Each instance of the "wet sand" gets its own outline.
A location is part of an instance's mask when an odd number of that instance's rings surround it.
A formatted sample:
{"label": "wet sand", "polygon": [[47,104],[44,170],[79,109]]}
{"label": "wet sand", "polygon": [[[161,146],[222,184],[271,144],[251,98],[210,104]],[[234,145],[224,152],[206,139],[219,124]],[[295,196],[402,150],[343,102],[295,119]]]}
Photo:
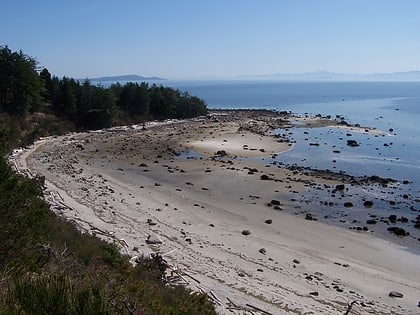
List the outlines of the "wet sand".
{"label": "wet sand", "polygon": [[[244,112],[218,113],[208,118],[146,125],[146,130],[136,126],[43,139],[28,149],[13,155],[12,160],[18,171],[44,175],[46,179],[46,197],[57,214],[77,224],[81,230],[118,243],[123,251],[132,257],[158,252],[174,267],[182,272],[183,278],[176,278],[195,290],[207,292],[215,302],[221,314],[242,314],[247,311],[263,314],[259,309],[272,314],[342,314],[351,302],[356,301],[350,314],[418,314],[420,297],[420,256],[409,252],[397,244],[370,235],[347,230],[292,215],[280,209],[293,209],[296,205],[293,199],[304,193],[307,185],[338,185],[341,181],[308,175],[284,168],[271,167],[248,157],[266,157],[293,148],[287,140],[268,136],[272,128],[289,125],[290,116],[276,116],[266,112]],[[404,293],[402,298],[389,297],[390,290]],[[184,155],[190,149],[200,154]],[[308,120],[313,124],[319,123],[316,119]]]}

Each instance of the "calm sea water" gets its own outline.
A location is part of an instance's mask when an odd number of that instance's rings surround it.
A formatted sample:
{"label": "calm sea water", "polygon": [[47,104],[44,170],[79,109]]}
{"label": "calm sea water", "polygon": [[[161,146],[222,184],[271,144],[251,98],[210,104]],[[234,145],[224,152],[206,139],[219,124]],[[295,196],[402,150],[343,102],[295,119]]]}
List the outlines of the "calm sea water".
{"label": "calm sea water", "polygon": [[[389,133],[385,138],[351,132],[351,139],[357,140],[361,145],[356,148],[346,147],[347,131],[324,128],[311,129],[310,135],[306,134],[307,130],[302,129],[294,131],[293,138],[297,140],[308,139],[308,141],[298,141],[294,149],[280,157],[283,161],[323,169],[332,169],[343,170],[352,175],[376,175],[412,181],[418,194],[420,187],[420,82],[269,82],[259,81],[255,82],[245,81],[169,81],[164,83],[204,99],[210,109],[247,108],[260,108],[290,111],[299,114],[341,115],[349,122],[379,129]],[[309,142],[320,142],[320,147],[308,146]],[[339,149],[344,154],[338,155],[332,152]],[[322,143],[335,144],[334,148]]]}
{"label": "calm sea water", "polygon": [[[338,199],[331,198],[330,193],[315,191],[308,195],[308,199],[301,200],[302,208],[310,206],[311,211],[323,220],[347,227],[366,226],[367,219],[376,218],[387,218],[391,214],[407,218],[409,222],[383,223],[378,219],[378,225],[370,225],[368,230],[406,246],[420,253],[420,229],[414,228],[416,218],[420,213],[420,82],[280,82],[218,81],[170,82],[164,83],[204,99],[210,109],[258,108],[290,111],[297,114],[342,116],[347,122],[386,131],[387,136],[379,136],[334,128],[293,128],[289,135],[296,143],[293,149],[276,157],[274,162],[286,164],[304,166],[324,170],[340,171],[354,176],[375,175],[386,178],[392,178],[401,182],[408,180],[409,184],[398,184],[394,187],[387,189],[380,187],[376,189],[352,187]],[[411,234],[410,237],[400,238],[390,234],[387,229],[390,225],[402,227]],[[375,200],[372,209],[364,209],[362,199]],[[341,204],[346,201],[350,201],[356,206],[351,209],[344,209]],[[347,146],[347,139],[355,140],[361,145],[357,147]],[[333,207],[324,205],[323,201],[331,201],[335,203]],[[269,158],[262,162],[273,163],[273,159]],[[309,145],[317,142],[319,146]]]}

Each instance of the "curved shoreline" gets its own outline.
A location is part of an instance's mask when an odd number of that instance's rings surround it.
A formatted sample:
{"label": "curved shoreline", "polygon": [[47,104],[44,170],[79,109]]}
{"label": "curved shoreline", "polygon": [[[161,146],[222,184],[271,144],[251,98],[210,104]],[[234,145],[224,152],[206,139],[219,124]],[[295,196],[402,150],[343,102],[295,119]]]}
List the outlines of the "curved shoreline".
{"label": "curved shoreline", "polygon": [[[359,301],[354,313],[369,310],[385,314],[393,312],[416,313],[420,279],[417,273],[420,256],[404,251],[401,247],[383,240],[316,222],[304,220],[266,206],[267,201],[279,200],[283,207],[293,207],[289,200],[295,191],[303,191],[305,181],[313,181],[312,176],[298,175],[287,169],[265,168],[254,161],[233,158],[236,154],[257,153],[272,154],[259,141],[261,135],[249,136],[251,132],[246,132],[238,139],[235,135],[245,117],[215,121],[201,120],[175,123],[145,130],[127,129],[53,137],[36,143],[32,148],[14,157],[18,170],[41,174],[46,177],[48,200],[55,205],[54,212],[77,223],[83,230],[118,242],[130,256],[143,255],[158,251],[172,264],[176,265],[199,281],[190,280],[191,288],[214,292],[220,300],[219,311],[223,313],[234,304],[246,310],[248,303],[275,314],[292,312],[340,313],[346,309],[346,302]],[[199,142],[207,143],[202,150],[210,157],[181,160],[176,158],[177,153]],[[227,153],[227,159],[212,159],[210,155],[219,147]],[[403,300],[387,297],[390,290],[404,292]],[[147,245],[145,241],[150,236],[163,243]],[[220,145],[237,144],[232,152]],[[259,175],[266,175],[279,181],[261,180]],[[244,144],[256,150],[244,150]],[[246,229],[250,235],[242,235]]]}

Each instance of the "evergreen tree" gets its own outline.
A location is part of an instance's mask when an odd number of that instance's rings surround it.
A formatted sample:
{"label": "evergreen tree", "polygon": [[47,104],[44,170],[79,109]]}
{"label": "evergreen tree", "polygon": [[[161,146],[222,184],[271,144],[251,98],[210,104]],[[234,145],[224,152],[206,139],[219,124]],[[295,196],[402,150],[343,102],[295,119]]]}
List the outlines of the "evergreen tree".
{"label": "evergreen tree", "polygon": [[0,48],[0,109],[14,115],[25,116],[30,112],[40,110],[42,103],[41,93],[42,89],[42,83],[36,69],[37,64],[36,60],[21,52],[13,52],[6,46]]}

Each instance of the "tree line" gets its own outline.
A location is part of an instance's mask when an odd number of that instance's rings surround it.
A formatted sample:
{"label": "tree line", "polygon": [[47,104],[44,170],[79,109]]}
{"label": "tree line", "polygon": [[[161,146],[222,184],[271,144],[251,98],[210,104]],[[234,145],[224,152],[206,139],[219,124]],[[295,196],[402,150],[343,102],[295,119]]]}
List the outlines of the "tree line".
{"label": "tree line", "polygon": [[204,101],[185,92],[167,87],[151,85],[145,82],[140,83],[114,84],[109,87],[102,87],[91,84],[88,79],[83,82],[67,77],[59,78],[50,74],[47,68],[37,69],[38,62],[33,58],[22,52],[11,51],[7,46],[0,46],[0,112],[24,118],[31,114],[38,112],[53,114],[73,124],[76,129],[99,129],[113,126],[117,124],[136,123],[157,119],[178,118],[189,118],[207,114],[207,108]]}
{"label": "tree line", "polygon": [[81,234],[72,223],[55,216],[43,199],[44,177],[29,178],[15,173],[3,157],[11,149],[42,135],[73,130],[110,127],[117,123],[138,122],[150,119],[183,118],[206,114],[206,107],[204,102],[186,93],[159,86],[133,83],[122,86],[117,84],[107,88],[95,86],[88,81],[82,83],[67,77],[61,79],[51,75],[47,69],[38,69],[36,60],[20,51],[15,53],[7,47],[0,46],[0,314],[215,314],[214,307],[205,294],[194,294],[184,286],[170,286],[164,282],[164,272],[159,261],[140,258],[136,267],[132,267],[127,258],[122,256],[116,244],[109,244],[87,233]]}

